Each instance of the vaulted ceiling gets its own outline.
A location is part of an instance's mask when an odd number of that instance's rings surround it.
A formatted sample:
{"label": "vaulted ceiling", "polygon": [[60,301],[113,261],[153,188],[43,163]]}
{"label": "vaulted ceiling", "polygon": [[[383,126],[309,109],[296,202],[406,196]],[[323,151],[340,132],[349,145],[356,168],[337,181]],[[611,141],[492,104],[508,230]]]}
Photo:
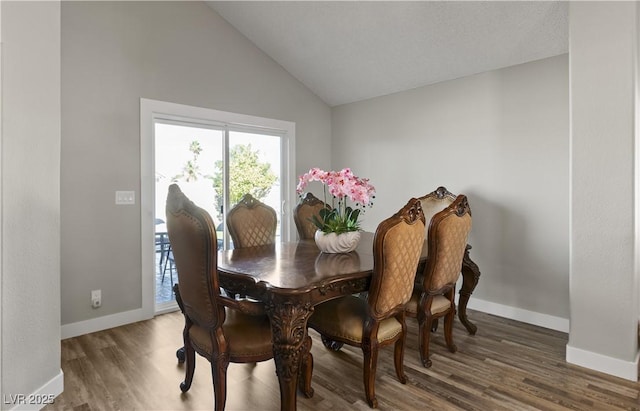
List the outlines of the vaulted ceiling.
{"label": "vaulted ceiling", "polygon": [[331,107],[500,68],[566,53],[568,49],[568,6],[566,2],[550,1],[473,1],[469,2],[447,1],[283,1],[208,1],[208,5],[292,75],[304,84]]}

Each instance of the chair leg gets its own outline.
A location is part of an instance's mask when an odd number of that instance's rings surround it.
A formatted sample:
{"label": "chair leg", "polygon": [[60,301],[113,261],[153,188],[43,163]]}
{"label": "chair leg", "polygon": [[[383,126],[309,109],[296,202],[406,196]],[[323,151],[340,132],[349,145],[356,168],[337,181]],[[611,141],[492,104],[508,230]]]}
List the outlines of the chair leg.
{"label": "chair leg", "polygon": [[334,351],[338,351],[343,347],[344,343],[337,341],[332,340],[328,337],[324,335],[321,334],[321,340],[324,346],[328,349]]}
{"label": "chair leg", "polygon": [[394,363],[397,377],[402,384],[407,384],[407,379],[404,370],[403,362],[404,358],[404,351],[406,336],[406,326],[403,322],[403,329],[402,336],[396,341],[394,349]]}
{"label": "chair leg", "polygon": [[431,328],[431,332],[436,332],[438,328],[438,319],[434,319],[432,322]]}
{"label": "chair leg", "polygon": [[[174,295],[181,312],[184,314],[184,306],[180,295],[179,288],[177,284],[175,284],[172,289],[173,289]],[[176,351],[176,355],[179,363],[184,363],[186,358],[186,351],[184,345]],[[185,320],[186,322],[186,318],[185,316]]]}
{"label": "chair leg", "polygon": [[364,354],[363,373],[363,379],[365,388],[365,392],[368,405],[372,408],[378,408],[378,402],[375,393],[375,381],[377,365],[378,349],[377,342],[367,341],[363,341],[362,349]]}
{"label": "chair leg", "polygon": [[422,363],[424,367],[429,367],[433,364],[429,358],[429,344],[431,332],[431,326],[432,322],[430,316],[427,316],[424,320],[419,322],[419,328],[418,332],[419,336],[419,350]]}
{"label": "chair leg", "polygon": [[457,351],[457,347],[453,341],[453,324],[455,315],[455,311],[450,311],[445,317],[444,329],[444,333],[446,344],[448,348],[451,353],[455,353]]}
{"label": "chair leg", "polygon": [[213,379],[215,402],[215,411],[222,411],[225,409],[226,397],[226,388],[227,378],[226,380],[227,369],[229,362],[225,357],[219,357],[211,362],[212,378]]}
{"label": "chair leg", "polygon": [[166,261],[162,270],[161,284],[163,284],[165,278],[166,272],[166,267],[167,263]]}
{"label": "chair leg", "polygon": [[[193,347],[187,337],[184,340],[185,367],[185,380],[180,384],[180,388],[182,392],[186,392],[190,389],[192,382],[195,369],[195,351]],[[185,327],[185,333],[189,333],[188,332]]]}
{"label": "chair leg", "polygon": [[169,245],[166,250],[166,254],[164,262],[164,266],[162,271],[162,275],[161,284],[163,283],[165,276],[167,268],[167,264],[171,263],[170,262],[169,256],[171,251],[171,249],[170,245]]}
{"label": "chair leg", "polygon": [[176,349],[176,356],[179,364],[181,364],[185,362],[185,349],[184,347],[180,347],[177,351]]}
{"label": "chair leg", "polygon": [[164,251],[161,247],[160,254],[159,266],[158,268],[159,272],[162,271],[162,267],[164,259]]}
{"label": "chair leg", "polygon": [[168,257],[165,261],[164,266],[162,272],[161,284],[163,283],[165,276],[167,268],[167,264],[169,263]]}
{"label": "chair leg", "polygon": [[453,341],[453,325],[456,312],[454,300],[453,290],[449,296],[451,302],[450,306],[449,311],[445,316],[444,321],[444,331],[445,341],[448,348],[450,352],[455,353],[457,350],[457,348]]}
{"label": "chair leg", "polygon": [[312,398],[314,394],[314,390],[311,386],[311,382],[313,370],[313,357],[311,353],[311,349],[312,341],[310,336],[306,336],[304,347],[304,352],[302,358],[301,370],[300,377],[300,388],[304,395],[308,398]]}
{"label": "chair leg", "polygon": [[172,261],[167,259],[163,270],[163,274],[161,280],[161,284],[163,283],[165,276],[167,268],[167,264],[169,264],[169,266],[171,286],[173,286],[174,283],[173,278],[173,272],[175,268],[175,263]]}

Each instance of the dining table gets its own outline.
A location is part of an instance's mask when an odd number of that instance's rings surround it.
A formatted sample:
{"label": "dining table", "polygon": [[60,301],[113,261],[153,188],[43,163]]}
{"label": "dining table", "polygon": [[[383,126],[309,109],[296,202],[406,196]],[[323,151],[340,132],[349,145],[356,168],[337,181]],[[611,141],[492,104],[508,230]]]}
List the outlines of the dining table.
{"label": "dining table", "polygon": [[[263,302],[271,322],[274,358],[280,390],[281,410],[296,410],[298,381],[301,364],[310,347],[307,343],[307,321],[314,311],[314,306],[328,300],[342,296],[366,292],[371,280],[374,262],[373,249],[374,233],[363,232],[358,246],[355,251],[348,253],[329,254],[320,252],[313,240],[303,240],[295,242],[284,242],[271,245],[219,251],[217,264],[221,288],[231,293],[246,296]],[[467,246],[462,267],[462,283],[458,305],[459,318],[470,334],[475,334],[477,327],[467,319],[466,307],[470,297],[478,282],[480,275],[479,267],[468,257],[471,246]],[[423,272],[427,259],[427,245],[426,240],[422,251],[418,273]],[[303,393],[307,396],[314,395],[312,391]]]}

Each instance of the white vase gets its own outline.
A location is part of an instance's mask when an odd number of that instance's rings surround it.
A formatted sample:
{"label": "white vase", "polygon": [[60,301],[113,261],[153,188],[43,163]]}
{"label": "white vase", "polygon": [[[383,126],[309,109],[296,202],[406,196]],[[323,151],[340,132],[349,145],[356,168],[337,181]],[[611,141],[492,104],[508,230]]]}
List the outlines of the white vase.
{"label": "white vase", "polygon": [[317,246],[322,252],[329,253],[347,253],[357,249],[361,234],[359,231],[353,231],[339,234],[333,233],[325,233],[318,229],[315,234],[315,241]]}

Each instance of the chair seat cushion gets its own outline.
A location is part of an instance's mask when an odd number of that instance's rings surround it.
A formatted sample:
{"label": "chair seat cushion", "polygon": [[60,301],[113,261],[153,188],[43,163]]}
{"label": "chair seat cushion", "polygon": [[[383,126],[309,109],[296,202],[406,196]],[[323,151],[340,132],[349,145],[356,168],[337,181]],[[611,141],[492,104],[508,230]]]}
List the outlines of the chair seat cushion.
{"label": "chair seat cushion", "polygon": [[[441,313],[447,311],[450,305],[450,301],[442,295],[436,295],[433,299],[431,307],[431,313],[436,314]],[[405,307],[407,314],[414,317],[417,316],[418,308],[422,292],[420,289],[414,289],[413,293],[411,298]]]}
{"label": "chair seat cushion", "polygon": [[[223,325],[223,331],[229,347],[230,359],[246,357],[263,357],[268,358],[273,354],[271,328],[269,319],[266,315],[260,316],[255,316],[247,315],[231,309],[226,309],[226,319]],[[203,351],[210,356],[213,350],[209,330],[194,324],[190,329],[189,333],[192,343],[197,350],[201,352]]]}
{"label": "chair seat cushion", "polygon": [[[368,304],[366,300],[353,296],[346,296],[320,304],[314,308],[314,312],[308,321],[309,326],[326,336],[361,345],[362,341],[364,328],[364,322],[367,317],[367,308]],[[402,326],[394,317],[381,321],[377,336],[379,343],[393,339],[402,332]]]}

